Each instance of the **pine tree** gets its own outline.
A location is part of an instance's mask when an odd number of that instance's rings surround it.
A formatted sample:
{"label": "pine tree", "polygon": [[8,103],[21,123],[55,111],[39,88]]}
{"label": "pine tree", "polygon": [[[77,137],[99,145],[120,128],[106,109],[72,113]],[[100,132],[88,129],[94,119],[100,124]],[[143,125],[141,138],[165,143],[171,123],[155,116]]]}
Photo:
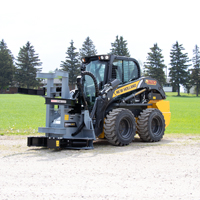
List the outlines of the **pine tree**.
{"label": "pine tree", "polygon": [[80,54],[79,52],[80,58],[88,56],[92,56],[97,54],[97,50],[95,48],[95,44],[94,46],[93,41],[88,37],[90,36],[88,36],[83,43],[82,47],[83,48],[79,49]]}
{"label": "pine tree", "polygon": [[68,49],[66,53],[67,54],[66,59],[65,61],[61,61],[62,63],[60,67],[61,67],[63,71],[67,71],[69,74],[69,83],[70,85],[74,85],[76,83],[76,79],[77,77],[80,73],[80,65],[78,61],[78,59],[79,53],[75,51],[77,49],[74,47],[74,43],[72,39],[71,41],[70,43],[70,47],[68,47]]}
{"label": "pine tree", "polygon": [[173,45],[170,54],[170,61],[171,68],[169,68],[170,72],[169,71],[169,76],[171,77],[170,81],[173,87],[175,87],[178,91],[178,96],[180,96],[180,86],[181,84],[184,85],[185,80],[188,75],[187,69],[191,65],[187,63],[191,61],[189,59],[187,53],[183,53],[182,51],[184,51],[183,45],[178,43],[178,41],[174,44]]}
{"label": "pine tree", "polygon": [[0,91],[2,94],[3,90],[3,89],[7,88],[12,82],[15,70],[14,61],[14,57],[12,55],[11,51],[8,49],[6,44],[2,38],[2,41],[0,43]]}
{"label": "pine tree", "polygon": [[191,87],[192,89],[193,83],[191,77],[190,69],[189,71],[188,69],[187,74],[184,78],[184,82],[183,85],[187,91],[188,95],[190,92]]}
{"label": "pine tree", "polygon": [[38,54],[36,54],[34,48],[29,41],[28,41],[25,46],[23,46],[20,50],[18,54],[16,65],[17,65],[16,79],[18,82],[20,87],[33,88],[38,86],[39,84],[39,80],[36,79],[36,73],[41,71],[41,68],[38,67],[42,65],[42,62],[40,60]]}
{"label": "pine tree", "polygon": [[130,57],[129,51],[127,47],[127,41],[123,39],[123,38],[121,35],[119,39],[117,34],[116,39],[114,43],[111,43],[111,47],[112,46],[110,54],[112,54],[120,56],[125,56]]}
{"label": "pine tree", "polygon": [[147,58],[147,63],[146,61],[144,66],[145,70],[145,76],[149,76],[158,80],[161,85],[164,85],[166,83],[166,79],[164,71],[164,68],[166,68],[163,57],[164,58],[162,54],[162,50],[158,47],[157,42],[151,49],[150,47],[151,52],[149,52]]}
{"label": "pine tree", "polygon": [[192,59],[193,63],[193,69],[191,69],[191,79],[194,86],[195,84],[196,89],[195,87],[196,91],[196,96],[198,96],[200,88],[200,53],[199,48],[196,44],[195,47],[195,49],[193,51],[193,55],[194,55]]}

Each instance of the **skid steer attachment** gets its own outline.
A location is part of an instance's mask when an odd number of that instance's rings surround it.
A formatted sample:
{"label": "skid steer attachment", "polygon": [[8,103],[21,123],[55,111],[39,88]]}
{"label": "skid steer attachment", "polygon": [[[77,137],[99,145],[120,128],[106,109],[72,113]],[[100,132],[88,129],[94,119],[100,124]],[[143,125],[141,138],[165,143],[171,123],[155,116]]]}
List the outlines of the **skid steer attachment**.
{"label": "skid steer attachment", "polygon": [[[92,121],[89,115],[89,110],[81,110],[81,105],[75,102],[77,101],[73,99],[72,100],[68,85],[68,73],[66,72],[57,71],[54,73],[38,73],[37,78],[47,78],[47,96],[45,96],[46,110],[46,127],[39,127],[37,132],[45,133],[45,137],[28,137],[27,146],[37,146],[50,148],[57,149],[64,148],[77,149],[93,149],[93,140],[95,140],[95,135],[93,126]],[[61,98],[56,98],[60,96],[60,92],[56,92],[56,87],[53,82],[54,78],[58,77],[62,76],[62,85]]]}

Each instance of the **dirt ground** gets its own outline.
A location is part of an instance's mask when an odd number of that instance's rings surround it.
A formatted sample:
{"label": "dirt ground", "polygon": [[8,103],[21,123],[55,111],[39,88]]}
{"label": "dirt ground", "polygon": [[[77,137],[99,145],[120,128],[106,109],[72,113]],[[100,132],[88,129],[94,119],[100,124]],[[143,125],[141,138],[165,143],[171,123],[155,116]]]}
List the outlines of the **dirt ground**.
{"label": "dirt ground", "polygon": [[93,200],[97,199],[101,200],[120,199],[132,200],[135,199],[188,199],[200,199],[200,136],[182,136],[166,135],[163,140],[157,143],[143,143],[137,138],[129,146],[121,147],[112,146],[104,140],[95,141],[93,150],[67,150],[57,151],[35,147],[26,147],[26,136],[0,136],[0,200],[23,199],[89,199]]}

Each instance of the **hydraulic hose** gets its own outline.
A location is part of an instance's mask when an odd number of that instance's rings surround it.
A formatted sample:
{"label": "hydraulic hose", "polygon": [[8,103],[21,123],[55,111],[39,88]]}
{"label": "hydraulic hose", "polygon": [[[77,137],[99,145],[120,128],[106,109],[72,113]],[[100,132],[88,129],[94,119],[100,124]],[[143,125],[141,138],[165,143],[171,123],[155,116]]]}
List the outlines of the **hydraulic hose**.
{"label": "hydraulic hose", "polygon": [[[92,73],[87,71],[84,71],[81,73],[83,77],[83,75],[88,75],[93,79],[95,87],[95,96],[98,97],[100,93],[99,90],[99,89],[96,78]],[[97,100],[95,100],[95,103],[92,110],[90,115],[91,119],[92,119],[96,111],[97,105]]]}
{"label": "hydraulic hose", "polygon": [[93,79],[95,87],[95,96],[98,97],[99,95],[99,89],[96,78],[95,77],[91,72],[87,71],[82,71],[81,74],[82,76],[87,75],[88,75]]}
{"label": "hydraulic hose", "polygon": [[77,133],[80,133],[82,129],[83,129],[85,125],[84,121],[83,121],[76,131],[70,135],[75,136],[79,134]]}
{"label": "hydraulic hose", "polygon": [[[88,75],[93,79],[95,87],[95,96],[98,97],[99,95],[99,90],[96,78],[95,77],[92,73],[87,71],[83,71],[81,74],[82,76],[87,75]],[[83,121],[76,131],[73,133],[72,132],[72,136],[76,136],[77,135],[81,132],[85,125],[84,121]],[[95,104],[91,113],[91,117],[92,119],[94,115],[96,110],[96,104],[97,104],[95,100]],[[87,103],[85,99],[84,93],[82,92],[83,98],[85,102],[87,108]],[[81,89],[82,91],[82,86],[81,85]]]}

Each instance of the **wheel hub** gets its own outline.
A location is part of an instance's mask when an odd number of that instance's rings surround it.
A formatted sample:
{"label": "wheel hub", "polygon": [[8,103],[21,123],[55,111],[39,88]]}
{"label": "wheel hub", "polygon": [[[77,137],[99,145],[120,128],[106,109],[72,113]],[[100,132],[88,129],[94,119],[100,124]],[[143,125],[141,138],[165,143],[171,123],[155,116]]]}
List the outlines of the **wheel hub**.
{"label": "wheel hub", "polygon": [[151,125],[151,129],[153,134],[155,135],[159,135],[162,129],[162,123],[160,118],[158,117],[154,117],[156,118],[153,118]]}
{"label": "wheel hub", "polygon": [[120,121],[119,127],[119,131],[120,135],[124,138],[128,138],[131,133],[130,132],[130,122],[126,119],[124,119]]}

